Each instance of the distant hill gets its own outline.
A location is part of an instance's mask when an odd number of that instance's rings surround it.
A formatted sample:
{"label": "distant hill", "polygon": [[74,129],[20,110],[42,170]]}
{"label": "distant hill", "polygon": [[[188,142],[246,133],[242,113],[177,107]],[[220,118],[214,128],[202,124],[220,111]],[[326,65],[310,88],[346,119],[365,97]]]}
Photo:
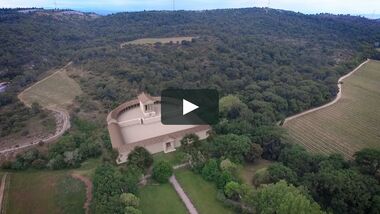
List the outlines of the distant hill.
{"label": "distant hill", "polygon": [[[114,103],[120,103],[133,96],[139,91],[146,91],[155,95],[163,88],[172,87],[191,88],[208,87],[217,88],[221,94],[238,94],[254,113],[254,122],[260,124],[273,122],[283,117],[326,102],[332,98],[337,92],[336,82],[339,76],[347,72],[365,58],[371,57],[374,51],[373,44],[380,39],[380,22],[356,16],[323,14],[309,15],[281,10],[255,8],[196,11],[157,11],[120,13],[103,16],[69,10],[51,10],[31,9],[0,10],[0,78],[6,81],[13,81],[9,91],[18,91],[35,81],[50,68],[62,66],[70,61],[86,70],[91,70],[81,80],[83,90],[108,108]],[[145,47],[140,45],[121,49],[120,44],[137,39],[147,38],[178,37],[198,37],[189,43]]]}

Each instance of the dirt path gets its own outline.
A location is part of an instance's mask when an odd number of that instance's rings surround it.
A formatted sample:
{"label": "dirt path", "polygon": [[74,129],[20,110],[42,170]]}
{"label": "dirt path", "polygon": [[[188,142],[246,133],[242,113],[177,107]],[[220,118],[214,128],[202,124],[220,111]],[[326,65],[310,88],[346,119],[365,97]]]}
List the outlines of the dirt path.
{"label": "dirt path", "polygon": [[5,173],[2,177],[1,183],[0,186],[0,213],[3,213],[3,206],[4,196],[6,184],[6,180],[8,175],[8,173]]}
{"label": "dirt path", "polygon": [[[32,141],[32,142],[29,141],[17,146],[18,147],[15,146],[8,148],[0,150],[0,154],[11,152],[22,149],[37,145],[41,142],[45,143],[49,143],[53,142],[59,138],[61,136],[71,127],[70,122],[70,116],[67,110],[64,109],[56,106],[50,106],[45,108],[47,109],[54,112],[55,117],[57,126],[56,129],[55,133],[45,138]],[[23,94],[28,91],[35,85],[39,83],[44,81],[72,64],[72,62],[70,62],[62,68],[50,75],[35,83],[31,86],[26,89],[17,96],[19,100],[25,104],[25,105],[30,107],[30,106],[23,98]]]}
{"label": "dirt path", "polygon": [[86,188],[86,200],[83,206],[84,210],[85,208],[85,213],[88,214],[90,213],[90,204],[92,200],[93,187],[92,183],[90,179],[77,173],[72,173],[71,175],[72,177],[81,181],[85,184]]}
{"label": "dirt path", "polygon": [[368,59],[362,63],[357,67],[353,70],[347,74],[339,78],[337,85],[339,90],[335,99],[332,101],[324,105],[304,111],[300,113],[289,117],[285,119],[282,125],[283,126],[289,121],[307,114],[314,112],[332,105],[339,101],[342,95],[342,86],[341,82],[345,79],[353,74],[358,70],[364,65],[370,61],[370,59]]}
{"label": "dirt path", "polygon": [[198,212],[193,204],[184,191],[178,182],[175,176],[176,175],[172,175],[169,180],[171,184],[172,184],[175,189],[177,193],[178,194],[185,205],[190,214],[198,214]]}

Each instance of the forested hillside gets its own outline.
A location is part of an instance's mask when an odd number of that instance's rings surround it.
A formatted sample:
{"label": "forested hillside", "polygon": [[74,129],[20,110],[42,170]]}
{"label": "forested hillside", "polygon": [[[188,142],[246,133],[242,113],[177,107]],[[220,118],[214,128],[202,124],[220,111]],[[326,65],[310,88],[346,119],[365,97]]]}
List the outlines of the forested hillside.
{"label": "forested hillside", "polygon": [[[375,42],[380,40],[380,23],[359,17],[345,16],[336,16],[327,14],[309,15],[279,10],[268,10],[253,8],[203,11],[183,11],[171,12],[163,11],[128,13],[121,13],[100,17],[85,15],[58,15],[55,11],[21,13],[16,10],[0,10],[0,80],[13,82],[6,93],[1,93],[0,106],[11,105],[16,102],[15,94],[38,79],[49,69],[64,65],[70,61],[87,72],[79,79],[82,88],[87,94],[100,101],[107,110],[144,90],[156,95],[163,89],[168,87],[201,88],[209,87],[218,89],[222,95],[236,94],[253,113],[249,120],[255,121],[255,125],[270,124],[286,116],[326,102],[337,93],[336,82],[338,77],[347,72],[365,58],[375,56]],[[167,37],[169,36],[194,36],[193,41],[180,44],[131,45],[120,48],[121,43],[135,39],[147,37]]]}
{"label": "forested hillside", "polygon": [[[274,124],[287,116],[326,103],[336,95],[338,78],[351,70],[367,58],[380,58],[380,52],[376,51],[380,43],[380,22],[359,17],[324,14],[308,15],[280,10],[252,8],[203,11],[162,11],[121,13],[105,16],[69,11],[2,9],[0,15],[0,82],[7,82],[5,92],[0,91],[0,146],[3,138],[29,131],[25,121],[36,121],[47,117],[38,104],[32,104],[32,108],[25,107],[17,98],[17,93],[65,65],[67,79],[73,78],[79,84],[77,97],[66,109],[70,111],[72,128],[54,144],[44,145],[17,155],[14,160],[2,163],[2,169],[25,170],[30,168],[53,170],[79,167],[89,158],[101,157],[93,176],[94,196],[90,206],[93,213],[123,213],[132,211],[139,212],[136,207],[128,205],[125,193],[138,193],[139,176],[148,172],[154,160],[150,153],[140,146],[131,152],[127,165],[113,166],[118,155],[113,151],[106,127],[106,115],[112,108],[144,91],[158,96],[164,88],[216,88],[220,93],[220,122],[214,126],[212,136],[201,142],[194,134],[182,138],[182,147],[178,149],[189,162],[192,173],[218,190],[218,195],[204,196],[223,203],[238,213],[274,213],[280,210],[285,212],[320,213],[379,213],[380,196],[379,175],[380,150],[365,149],[355,154],[355,161],[347,161],[337,154],[329,155],[311,154],[302,148],[284,142],[283,130]],[[251,173],[254,179],[253,186],[243,183],[237,170],[255,163],[262,158],[272,165]],[[177,44],[172,42],[136,45],[127,41],[145,38],[161,38],[166,37],[182,37],[192,38]],[[157,179],[161,167],[153,166],[153,178]],[[172,172],[170,163],[162,162],[164,168],[169,169],[168,178]],[[59,86],[64,81],[55,81],[53,85]]]}

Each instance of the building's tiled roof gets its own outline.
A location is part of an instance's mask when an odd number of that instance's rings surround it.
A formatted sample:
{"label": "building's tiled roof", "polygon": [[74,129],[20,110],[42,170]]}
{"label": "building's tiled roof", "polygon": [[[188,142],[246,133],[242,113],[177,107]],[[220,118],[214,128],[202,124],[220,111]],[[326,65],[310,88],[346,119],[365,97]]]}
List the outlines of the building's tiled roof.
{"label": "building's tiled roof", "polygon": [[138,99],[141,103],[146,104],[146,103],[150,103],[154,102],[154,98],[152,97],[148,94],[144,92],[142,92],[142,93],[138,95]]}

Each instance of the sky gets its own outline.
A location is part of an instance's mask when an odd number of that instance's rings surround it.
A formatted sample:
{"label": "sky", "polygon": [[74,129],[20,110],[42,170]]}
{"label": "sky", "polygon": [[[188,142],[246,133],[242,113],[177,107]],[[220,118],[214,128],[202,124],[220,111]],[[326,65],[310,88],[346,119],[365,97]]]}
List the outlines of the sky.
{"label": "sky", "polygon": [[173,1],[175,1],[174,9],[178,10],[202,10],[207,9],[230,8],[259,7],[266,7],[289,10],[305,13],[325,13],[342,14],[365,15],[370,18],[373,16],[379,16],[380,12],[380,0],[106,0],[21,0],[0,0],[0,7],[4,8],[25,7],[34,7],[70,9],[86,11],[101,11],[116,12],[131,11],[154,10],[172,10],[173,8]]}

